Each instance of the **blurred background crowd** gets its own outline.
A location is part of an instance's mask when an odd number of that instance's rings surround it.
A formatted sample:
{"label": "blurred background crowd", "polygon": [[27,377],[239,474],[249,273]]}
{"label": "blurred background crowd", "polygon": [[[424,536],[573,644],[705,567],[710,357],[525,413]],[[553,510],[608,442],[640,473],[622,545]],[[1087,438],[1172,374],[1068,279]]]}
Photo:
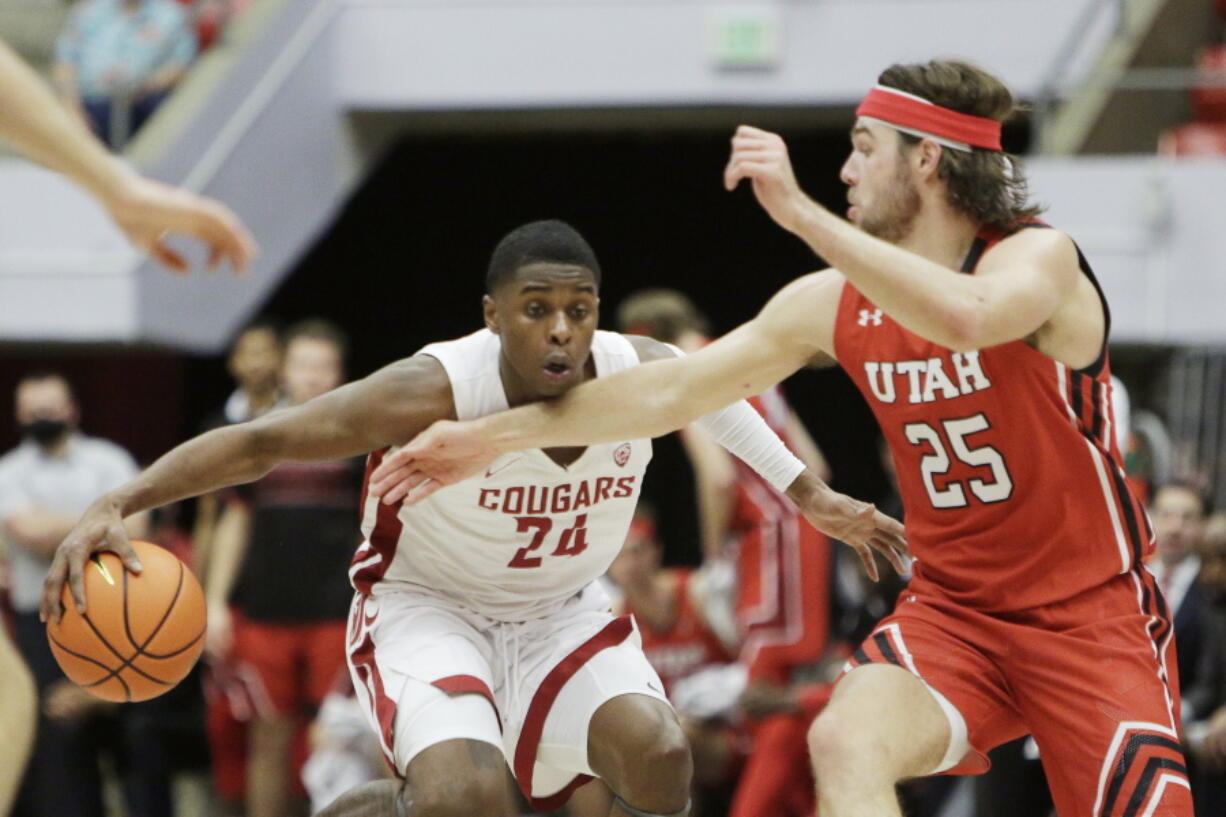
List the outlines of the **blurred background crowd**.
{"label": "blurred background crowd", "polygon": [[[281,465],[259,482],[155,511],[134,528],[194,566],[210,604],[205,658],[185,683],[161,699],[122,707],[95,700],[62,678],[37,620],[38,591],[52,551],[88,503],[176,443],[201,431],[303,402],[438,340],[476,330],[486,257],[503,232],[534,217],[564,217],[589,237],[605,268],[602,327],[649,335],[692,351],[746,319],[785,281],[821,263],[741,198],[720,193],[718,180],[730,127],[746,118],[787,135],[802,185],[837,210],[850,114],[846,93],[792,72],[814,16],[860,31],[903,18],[905,2],[765,2],[745,13],[707,2],[711,79],[621,76],[613,58],[581,57],[592,21],[567,14],[618,14],[617,3],[549,4],[492,0],[441,11],[429,4],[262,0],[0,0],[0,34],[44,71],[59,96],[100,138],[155,175],[231,201],[266,248],[251,280],[169,279],[134,261],[76,198],[15,159],[0,161],[0,381],[14,408],[0,428],[0,581],[5,618],[40,690],[37,745],[14,815],[287,817],[317,810],[351,785],[389,773],[349,689],[342,649],[363,462]],[[1084,0],[1053,16],[1044,71],[1018,80],[1033,114],[1005,128],[1006,148],[1031,158],[1035,196],[1063,207],[1050,217],[1084,244],[1115,308],[1116,407],[1130,480],[1149,505],[1159,546],[1151,566],[1175,616],[1185,739],[1199,815],[1226,815],[1226,511],[1226,341],[1215,296],[1226,271],[1221,194],[1226,177],[1226,2]],[[811,815],[815,810],[804,736],[854,647],[890,609],[907,581],[881,564],[882,581],[870,583],[849,550],[802,525],[786,501],[694,427],[657,441],[640,514],[606,580],[619,604],[638,619],[647,652],[684,721],[695,754],[696,816]],[[840,489],[904,516],[870,412],[839,370],[807,370],[754,403],[800,458]],[[901,787],[907,813],[916,817],[1045,817],[1051,812],[1037,748],[1026,738],[996,750],[986,776],[918,780]],[[938,56],[924,39],[950,26],[929,17],[909,55],[861,44],[831,45],[825,71],[863,55],[872,69],[849,80],[862,90],[889,61]],[[606,32],[646,72],[675,42],[653,40],[652,9],[636,10],[636,23]],[[1013,80],[1005,43],[970,43],[961,49]],[[521,60],[503,74],[480,76],[479,58],[515,40]],[[448,67],[429,40],[469,43],[463,68]],[[528,11],[530,31],[517,40],[491,21]],[[660,3],[654,19],[668,29],[683,3]],[[451,98],[438,76],[477,76]],[[594,817],[596,799],[578,795],[569,813]],[[961,0],[957,11],[973,22],[989,2]]]}

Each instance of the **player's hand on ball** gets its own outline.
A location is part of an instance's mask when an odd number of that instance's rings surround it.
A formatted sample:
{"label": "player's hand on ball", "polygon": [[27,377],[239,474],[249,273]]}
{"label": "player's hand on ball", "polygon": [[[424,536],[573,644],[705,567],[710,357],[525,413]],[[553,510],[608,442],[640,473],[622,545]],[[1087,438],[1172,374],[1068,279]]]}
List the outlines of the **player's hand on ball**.
{"label": "player's hand on ball", "polygon": [[828,489],[815,492],[801,506],[801,510],[807,520],[818,530],[853,547],[857,552],[869,577],[876,582],[879,577],[872,551],[880,552],[900,575],[908,571],[910,557],[903,525],[897,520],[876,510],[874,506],[837,492]]}
{"label": "player's hand on ball", "polygon": [[112,551],[121,558],[126,569],[134,573],[140,573],[143,567],[129,541],[118,506],[109,496],[105,495],[93,503],[57,548],[44,585],[40,610],[40,620],[59,623],[63,610],[61,602],[63,586],[67,582],[78,612],[85,612],[86,606],[83,572],[86,561],[93,554],[100,551]]}
{"label": "player's hand on ball", "polygon": [[724,173],[724,185],[730,192],[744,179],[751,180],[755,195],[760,204],[779,225],[793,232],[806,206],[812,203],[797,184],[785,142],[776,134],[749,126],[741,125],[732,137],[732,151]]}
{"label": "player's hand on ball", "polygon": [[421,501],[443,487],[452,485],[478,473],[498,456],[498,452],[483,436],[477,423],[448,421],[436,422],[405,446],[385,458],[372,474],[370,491],[388,505],[402,501],[410,506]]}

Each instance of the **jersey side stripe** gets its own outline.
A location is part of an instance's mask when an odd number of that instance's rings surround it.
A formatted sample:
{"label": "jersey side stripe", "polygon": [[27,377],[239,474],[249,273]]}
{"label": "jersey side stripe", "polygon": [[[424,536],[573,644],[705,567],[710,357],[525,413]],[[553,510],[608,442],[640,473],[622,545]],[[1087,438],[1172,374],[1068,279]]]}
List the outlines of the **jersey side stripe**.
{"label": "jersey side stripe", "polygon": [[1155,577],[1146,569],[1142,567],[1134,570],[1132,576],[1135,584],[1144,591],[1139,595],[1142,611],[1161,622],[1161,627],[1149,629],[1154,642],[1154,649],[1159,667],[1159,677],[1163,686],[1170,722],[1173,730],[1175,725],[1175,705],[1170,693],[1169,673],[1167,659],[1171,641],[1174,635],[1173,621],[1165,600],[1158,589]]}
{"label": "jersey side stripe", "polygon": [[355,555],[350,572],[352,584],[358,592],[369,594],[374,584],[383,578],[392,562],[403,527],[399,514],[399,505],[389,505],[368,494],[365,486],[369,484],[370,475],[382,461],[385,452],[371,453],[368,462],[363,491],[363,514],[362,527],[367,539]]}
{"label": "jersey side stripe", "polygon": [[1139,564],[1143,560],[1144,546],[1137,521],[1138,515],[1134,500],[1119,469],[1112,463],[1110,474],[1122,507],[1130,538],[1135,563]]}
{"label": "jersey side stripe", "polygon": [[[1119,510],[1106,475],[1100,452],[1091,440],[1084,439],[1095,467],[1115,537],[1121,560],[1121,573],[1127,572],[1131,566],[1130,550],[1125,540],[1120,518]],[[1070,422],[1077,426],[1077,417],[1068,401],[1067,381],[1067,367],[1059,361],[1055,361],[1058,380],[1058,390],[1064,399]]]}
{"label": "jersey side stripe", "polygon": [[[1111,450],[1110,446],[1100,447],[1099,435],[1092,430],[1084,415],[1078,415],[1077,427],[1082,434],[1099,452],[1117,497],[1122,513],[1134,564],[1138,563],[1143,559],[1145,543],[1149,537],[1142,537],[1138,519],[1144,517],[1144,512],[1139,510],[1114,457],[1110,455]],[[1080,384],[1082,379],[1089,380],[1083,375],[1073,372],[1072,377],[1078,384],[1073,391],[1074,395],[1080,395],[1084,392]],[[1096,391],[1091,389],[1092,400]]]}
{"label": "jersey side stripe", "polygon": [[[1095,437],[1106,442],[1102,435],[1104,420],[1104,416],[1101,391],[1098,387],[1100,384],[1092,378],[1086,377],[1090,389],[1092,410],[1091,425],[1092,432]],[[1109,446],[1106,447],[1110,450]]]}
{"label": "jersey side stripe", "polygon": [[1076,372],[1070,370],[1069,385],[1069,390],[1071,397],[1071,405],[1074,416],[1079,424],[1084,424],[1084,408],[1082,384],[1081,376]]}
{"label": "jersey side stripe", "polygon": [[1112,400],[1112,386],[1110,382],[1103,382],[1098,384],[1102,393],[1100,398],[1104,409],[1104,415],[1105,421],[1101,438],[1104,446],[1107,450],[1113,450],[1114,445],[1114,441],[1112,437],[1112,432],[1114,416],[1114,408]]}

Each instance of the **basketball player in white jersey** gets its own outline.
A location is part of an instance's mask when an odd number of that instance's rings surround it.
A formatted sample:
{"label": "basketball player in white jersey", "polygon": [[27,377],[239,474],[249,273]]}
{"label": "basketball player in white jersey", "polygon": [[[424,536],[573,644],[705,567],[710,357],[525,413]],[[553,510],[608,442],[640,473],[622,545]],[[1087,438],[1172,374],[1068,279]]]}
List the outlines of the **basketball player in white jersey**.
{"label": "basketball player in white jersey", "polygon": [[[388,505],[366,492],[362,503],[364,540],[349,572],[356,590],[347,646],[354,685],[390,763],[408,784],[382,780],[351,790],[323,812],[328,815],[503,817],[513,810],[506,797],[506,763],[534,811],[554,811],[590,776],[601,777],[615,795],[612,816],[655,817],[686,814],[691,770],[690,751],[659,681],[643,655],[632,619],[613,618],[608,599],[596,583],[624,542],[652,445],[647,439],[627,439],[597,446],[526,451],[498,459],[480,473],[411,508]],[[484,303],[485,329],[458,340],[429,345],[412,357],[300,406],[207,433],[172,450],[131,483],[99,499],[60,546],[46,584],[43,615],[55,619],[65,578],[82,604],[81,565],[93,550],[113,549],[139,570],[119,523],[125,515],[231,484],[253,480],[283,460],[335,459],[371,451],[368,474],[400,443],[440,418],[467,419],[562,394],[584,381],[677,353],[659,342],[597,331],[599,264],[583,237],[560,221],[528,223],[502,239],[491,260]],[[794,499],[813,523],[832,535],[894,553],[904,549],[899,523],[831,490],[795,459],[747,404],[741,403],[703,419],[712,435]]]}

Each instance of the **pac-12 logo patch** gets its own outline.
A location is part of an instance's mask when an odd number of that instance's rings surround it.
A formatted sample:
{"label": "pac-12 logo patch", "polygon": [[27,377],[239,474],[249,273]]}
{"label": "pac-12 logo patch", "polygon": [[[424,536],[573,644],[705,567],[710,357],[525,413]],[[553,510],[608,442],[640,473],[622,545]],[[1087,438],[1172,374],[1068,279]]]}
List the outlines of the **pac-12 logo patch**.
{"label": "pac-12 logo patch", "polygon": [[614,450],[613,455],[614,462],[620,467],[624,467],[629,460],[632,452],[632,448],[630,443],[623,443]]}

